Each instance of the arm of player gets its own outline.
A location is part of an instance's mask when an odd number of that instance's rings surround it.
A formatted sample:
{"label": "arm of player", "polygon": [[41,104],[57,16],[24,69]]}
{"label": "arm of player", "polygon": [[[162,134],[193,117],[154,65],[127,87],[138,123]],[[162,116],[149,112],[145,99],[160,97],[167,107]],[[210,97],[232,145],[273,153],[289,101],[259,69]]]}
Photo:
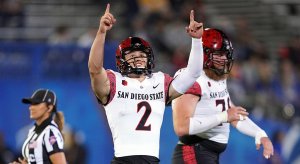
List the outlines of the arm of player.
{"label": "arm of player", "polygon": [[[203,116],[195,115],[194,113],[196,109],[197,104],[200,99],[199,94],[198,96],[196,91],[195,94],[185,94],[177,98],[172,101],[173,117],[173,121],[175,133],[179,136],[188,135],[192,135],[196,134],[201,133],[219,125],[219,124],[239,120],[242,118],[240,116],[246,117],[249,113],[245,109],[239,106],[234,106],[227,110],[219,113]],[[194,85],[195,86],[196,82]]]}
{"label": "arm of player", "polygon": [[252,137],[255,138],[255,142],[257,150],[261,149],[260,148],[261,143],[262,144],[264,149],[263,154],[266,159],[268,159],[274,154],[273,145],[266,133],[266,132],[253,122],[250,118],[246,117],[245,120],[240,121],[236,121],[232,122],[232,124],[236,129],[242,133]]}
{"label": "arm of player", "polygon": [[67,162],[65,156],[63,152],[57,152],[59,153],[55,153],[51,155],[50,154],[50,159],[53,164],[67,164]]}
{"label": "arm of player", "polygon": [[193,115],[196,108],[196,106],[200,98],[198,96],[191,94],[183,94],[183,95],[177,98],[172,101],[172,107],[173,113],[172,111],[173,117],[173,124],[174,130],[177,135],[177,136],[181,136],[189,134],[189,131],[190,119]]}
{"label": "arm of player", "polygon": [[192,94],[183,94],[183,95],[177,98],[172,101],[173,118],[174,130],[177,135],[177,136],[192,135],[203,132],[216,126],[223,122],[227,122],[227,113],[226,111],[219,114],[214,115],[202,116],[195,116],[194,113],[196,109],[197,103],[199,102],[200,98],[199,96]]}
{"label": "arm of player", "polygon": [[184,93],[187,89],[191,87],[196,80],[201,74],[201,72],[203,69],[203,47],[202,43],[203,27],[203,23],[199,23],[194,20],[194,11],[192,10],[190,14],[190,22],[189,27],[186,28],[186,29],[188,33],[192,38],[192,43],[191,50],[188,62],[186,69],[173,80],[170,86],[169,93],[169,99],[170,101]]}
{"label": "arm of player", "polygon": [[116,21],[114,17],[110,12],[110,6],[111,5],[107,4],[106,10],[103,16],[101,17],[100,22],[99,28],[94,41],[93,43],[90,51],[88,65],[92,88],[96,95],[102,103],[107,101],[107,95],[109,94],[110,90],[109,80],[107,76],[106,70],[103,68],[104,46],[105,42],[106,32],[111,29]]}
{"label": "arm of player", "polygon": [[219,113],[203,116],[198,116],[196,115],[190,118],[189,129],[189,134],[192,135],[206,131],[214,127],[220,125],[218,124],[236,121],[241,119],[240,115],[241,116],[246,117],[248,114],[248,112],[243,108],[239,106],[234,106],[225,111]]}

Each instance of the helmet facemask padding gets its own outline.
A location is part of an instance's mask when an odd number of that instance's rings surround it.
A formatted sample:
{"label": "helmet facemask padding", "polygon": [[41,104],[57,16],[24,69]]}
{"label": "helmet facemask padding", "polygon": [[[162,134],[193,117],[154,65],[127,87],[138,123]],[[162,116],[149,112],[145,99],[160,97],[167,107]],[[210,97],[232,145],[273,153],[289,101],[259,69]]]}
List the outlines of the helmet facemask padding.
{"label": "helmet facemask padding", "polygon": [[[208,56],[209,56],[207,60],[205,61],[204,66],[204,67],[209,69],[216,73],[216,75],[221,76],[225,74],[229,74],[232,68],[234,60],[232,57],[232,53],[231,51],[227,51],[226,55],[226,59],[223,59],[223,61],[220,61],[220,58],[217,62],[217,60],[214,60],[214,53],[218,51],[211,52],[213,51],[205,51],[208,52]],[[218,65],[222,65],[224,67],[220,68],[216,68],[214,64],[214,63],[218,63]],[[225,51],[221,51],[219,52],[223,52]]]}
{"label": "helmet facemask padding", "polygon": [[[123,58],[122,60],[125,67],[124,71],[125,69],[125,72],[123,73],[127,75],[133,73],[139,75],[145,73],[147,75],[151,74],[152,73],[152,69],[150,70],[149,71],[148,67],[150,63],[151,65],[152,61],[148,62],[149,58],[148,55],[149,57],[149,51],[145,51],[144,49],[136,49],[138,48],[130,50],[129,50],[122,52],[121,51]],[[132,67],[128,61],[132,59],[133,58],[130,58],[126,60],[125,59],[125,55],[126,55],[131,52],[133,52],[134,51],[141,51],[145,53],[146,53],[147,56],[145,57],[147,60],[146,64],[144,68],[140,68],[136,66],[137,67]],[[137,58],[143,58],[141,57],[134,57],[133,59],[133,63],[135,66]]]}

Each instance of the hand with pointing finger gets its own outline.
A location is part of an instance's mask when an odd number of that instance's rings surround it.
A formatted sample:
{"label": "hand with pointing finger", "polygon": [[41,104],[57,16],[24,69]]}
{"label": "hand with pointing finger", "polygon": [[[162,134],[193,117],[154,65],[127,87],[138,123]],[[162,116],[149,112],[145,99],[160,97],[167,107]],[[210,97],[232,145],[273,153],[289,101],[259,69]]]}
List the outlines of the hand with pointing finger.
{"label": "hand with pointing finger", "polygon": [[203,23],[196,22],[194,19],[194,10],[191,10],[190,15],[190,23],[188,27],[186,27],[186,30],[187,32],[191,37],[200,39],[202,37],[203,33]]}
{"label": "hand with pointing finger", "polygon": [[112,14],[110,12],[110,4],[107,4],[107,6],[104,14],[101,18],[100,21],[100,25],[99,30],[101,33],[105,33],[112,28],[116,21],[116,20]]}

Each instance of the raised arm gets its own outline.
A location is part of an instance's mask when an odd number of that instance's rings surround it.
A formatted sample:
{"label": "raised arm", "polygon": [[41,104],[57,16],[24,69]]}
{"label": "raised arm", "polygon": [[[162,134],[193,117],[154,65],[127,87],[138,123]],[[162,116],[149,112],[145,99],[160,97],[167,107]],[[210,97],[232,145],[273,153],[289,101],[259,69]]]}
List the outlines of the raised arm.
{"label": "raised arm", "polygon": [[99,28],[94,41],[93,43],[90,51],[88,65],[92,88],[94,92],[101,102],[104,103],[107,101],[107,97],[110,91],[110,84],[106,71],[103,66],[104,50],[104,46],[105,42],[106,32],[110,30],[113,26],[116,21],[114,17],[110,12],[110,4],[107,4],[106,10],[103,16],[101,17],[100,22]]}
{"label": "raised arm", "polygon": [[191,50],[188,62],[187,68],[173,80],[170,86],[169,93],[169,101],[173,100],[174,99],[184,93],[187,89],[191,87],[196,80],[200,75],[202,70],[203,70],[203,53],[202,38],[201,40],[203,33],[203,23],[196,22],[194,19],[194,12],[195,11],[191,10],[190,17],[190,22],[189,27],[185,27],[188,34],[192,37],[192,43]]}

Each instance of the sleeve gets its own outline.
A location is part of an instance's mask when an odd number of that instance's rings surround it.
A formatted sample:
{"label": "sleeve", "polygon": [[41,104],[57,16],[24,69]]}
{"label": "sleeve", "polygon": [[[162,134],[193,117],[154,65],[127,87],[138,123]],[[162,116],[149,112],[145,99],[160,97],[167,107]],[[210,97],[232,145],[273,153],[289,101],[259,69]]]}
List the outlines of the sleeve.
{"label": "sleeve", "polygon": [[262,129],[257,125],[248,117],[246,117],[245,120],[239,121],[237,122],[236,129],[242,133],[244,134],[255,138],[255,142],[256,144],[260,144],[260,139],[263,137],[268,137],[265,131]]}
{"label": "sleeve", "polygon": [[[173,78],[168,74],[164,73],[164,89],[166,96],[165,95],[166,99],[165,97],[165,103],[167,103],[169,100],[169,89],[170,85],[173,80]],[[168,105],[169,105],[169,104],[165,104]]]}
{"label": "sleeve", "polygon": [[[197,82],[196,82],[184,93],[187,94],[192,94],[200,97],[202,94],[201,87],[199,83]],[[180,69],[175,73],[174,78],[184,71],[185,69],[186,68],[181,68],[183,69]]]}
{"label": "sleeve", "polygon": [[49,127],[44,130],[47,130],[44,135],[43,140],[45,148],[49,155],[54,154],[58,152],[62,152],[63,151],[64,141],[61,132],[55,127]]}
{"label": "sleeve", "polygon": [[196,82],[184,93],[187,94],[191,94],[201,97],[202,93],[201,88],[198,82]]}
{"label": "sleeve", "polygon": [[110,92],[108,96],[108,99],[106,103],[102,103],[98,98],[96,95],[95,95],[97,99],[98,103],[104,105],[104,106],[110,103],[115,95],[116,91],[116,78],[115,74],[111,71],[110,70],[106,70],[108,78],[110,82]]}
{"label": "sleeve", "polygon": [[172,85],[175,90],[179,93],[184,94],[193,84],[201,74],[201,73],[203,69],[203,50],[202,39],[200,39],[192,38],[192,44],[188,62],[187,67],[177,76],[176,76],[172,82]]}

